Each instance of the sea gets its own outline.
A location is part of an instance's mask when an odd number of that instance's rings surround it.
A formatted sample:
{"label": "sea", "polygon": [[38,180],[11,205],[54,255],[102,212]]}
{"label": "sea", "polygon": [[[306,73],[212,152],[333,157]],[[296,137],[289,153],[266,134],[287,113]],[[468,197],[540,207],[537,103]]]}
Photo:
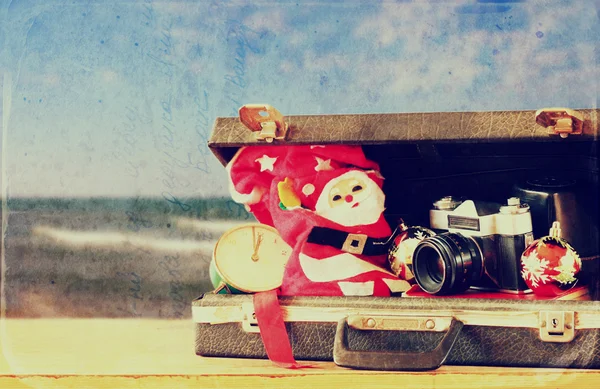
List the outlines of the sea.
{"label": "sea", "polygon": [[227,198],[166,199],[137,197],[133,198],[10,198],[4,201],[2,211],[3,228],[1,281],[5,316],[11,318],[85,318],[96,317],[191,318],[191,301],[214,289],[209,277],[209,267],[215,243],[224,232],[240,224],[254,222],[254,218],[240,205]]}

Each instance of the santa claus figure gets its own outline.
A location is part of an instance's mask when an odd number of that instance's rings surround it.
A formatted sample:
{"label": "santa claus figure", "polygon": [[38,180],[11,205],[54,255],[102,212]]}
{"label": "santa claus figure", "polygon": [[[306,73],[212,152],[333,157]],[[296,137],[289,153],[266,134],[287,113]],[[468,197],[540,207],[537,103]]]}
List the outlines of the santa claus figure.
{"label": "santa claus figure", "polygon": [[254,146],[241,148],[227,166],[230,180],[230,191],[233,199],[246,205],[259,222],[274,226],[293,250],[285,270],[281,295],[352,296],[388,296],[393,293],[406,290],[411,286],[405,281],[400,279],[388,270],[387,254],[392,232],[383,216],[385,196],[382,190],[383,179],[375,162],[367,159],[359,146],[328,145],[324,146]]}

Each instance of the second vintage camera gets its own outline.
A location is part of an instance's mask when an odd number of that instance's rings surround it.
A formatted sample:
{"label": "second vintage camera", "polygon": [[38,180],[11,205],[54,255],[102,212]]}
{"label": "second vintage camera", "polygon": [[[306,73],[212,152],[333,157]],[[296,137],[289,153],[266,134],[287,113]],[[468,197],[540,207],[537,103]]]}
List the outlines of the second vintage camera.
{"label": "second vintage camera", "polygon": [[445,197],[434,203],[434,207],[430,211],[430,220],[431,228],[442,233],[425,239],[418,244],[413,255],[413,271],[417,282],[424,291],[436,295],[445,295],[459,293],[471,287],[479,289],[501,291],[511,293],[527,293],[528,289],[521,276],[520,259],[522,252],[533,241],[532,222],[528,204],[522,204],[518,197],[509,198],[506,204],[501,204]]}

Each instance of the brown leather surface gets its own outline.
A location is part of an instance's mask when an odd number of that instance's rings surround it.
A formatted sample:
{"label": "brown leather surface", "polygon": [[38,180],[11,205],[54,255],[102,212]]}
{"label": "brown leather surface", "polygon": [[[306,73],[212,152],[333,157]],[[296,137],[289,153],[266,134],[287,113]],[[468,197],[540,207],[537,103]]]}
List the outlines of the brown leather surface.
{"label": "brown leather surface", "polygon": [[[569,343],[545,343],[539,340],[536,329],[464,326],[445,363],[449,365],[476,365],[495,366],[600,368],[600,330],[580,330],[573,341]],[[196,324],[196,353],[203,356],[220,357],[267,358],[259,334],[250,334],[243,331],[239,323],[213,325],[207,324]],[[384,351],[427,352],[436,346],[444,334],[419,332],[390,332],[352,331],[349,335],[350,348],[354,350],[369,351]],[[333,345],[336,327],[334,323],[292,323],[287,325],[288,333],[295,358],[301,360],[320,360],[331,361],[333,357]]]}
{"label": "brown leather surface", "polygon": [[[493,327],[466,325],[462,330],[449,354],[445,364],[502,366],[600,368],[600,330],[577,330],[575,339],[568,343],[546,343],[539,340],[537,329]],[[496,300],[372,298],[350,297],[317,297],[281,298],[282,305],[294,304],[298,306],[388,308],[392,310],[409,310],[413,308],[439,310],[469,310],[510,311],[543,309],[600,311],[597,304],[580,301],[529,302],[501,301]],[[196,354],[205,356],[267,358],[259,335],[243,332],[240,322],[214,325],[196,323]],[[441,339],[443,333],[371,331],[360,331],[352,330],[349,335],[349,347],[354,350],[382,351],[427,352],[434,348]],[[332,360],[336,323],[296,323],[286,323],[295,358],[307,360]],[[222,306],[251,301],[251,296],[238,296],[208,295],[203,299],[195,301],[194,305]]]}
{"label": "brown leather surface", "polygon": [[[273,145],[284,143],[291,144],[317,143],[369,144],[434,140],[443,141],[461,140],[466,141],[523,140],[545,140],[558,137],[548,135],[548,130],[535,122],[535,111],[526,111],[452,112],[380,114],[338,115],[319,115],[285,116],[290,128],[285,141],[273,141]],[[254,134],[241,123],[237,117],[217,118],[209,143],[211,147],[248,145],[266,142],[255,140]],[[584,137],[598,138],[598,121],[600,110],[596,109],[576,110],[585,116],[583,136]],[[583,137],[579,135],[570,138]]]}

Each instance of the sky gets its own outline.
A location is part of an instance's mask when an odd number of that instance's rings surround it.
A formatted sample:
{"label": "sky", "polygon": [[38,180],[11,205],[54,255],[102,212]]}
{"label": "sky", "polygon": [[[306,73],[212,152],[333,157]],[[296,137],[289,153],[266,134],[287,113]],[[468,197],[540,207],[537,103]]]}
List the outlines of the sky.
{"label": "sky", "polygon": [[5,197],[205,197],[228,196],[225,171],[206,146],[216,116],[236,116],[239,106],[250,103],[269,103],[285,115],[457,111],[526,110],[552,106],[595,109],[598,105],[600,1],[438,1],[434,2],[284,1],[43,1],[0,0],[0,47],[3,183]]}

